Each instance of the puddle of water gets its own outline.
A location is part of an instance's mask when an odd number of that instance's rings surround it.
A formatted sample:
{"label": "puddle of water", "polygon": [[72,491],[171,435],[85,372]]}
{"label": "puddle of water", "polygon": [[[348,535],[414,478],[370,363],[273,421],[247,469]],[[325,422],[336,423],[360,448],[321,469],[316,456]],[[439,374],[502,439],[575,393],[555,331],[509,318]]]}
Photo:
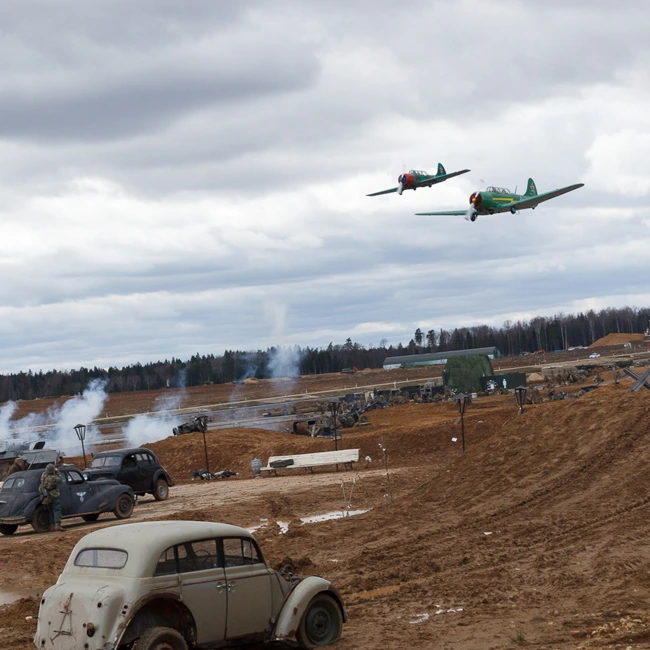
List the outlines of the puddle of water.
{"label": "puddle of water", "polygon": [[312,523],[336,519],[359,515],[368,512],[370,509],[362,509],[360,510],[353,510],[335,511],[328,513],[301,518],[302,524]]}
{"label": "puddle of water", "polygon": [[[303,525],[304,524],[326,521],[360,515],[369,511],[369,509],[360,509],[358,510],[347,510],[335,511],[328,513],[299,518]],[[265,519],[260,519],[261,523],[257,525],[246,528],[249,532],[253,534],[258,530],[266,526],[269,520]],[[276,522],[280,529],[279,534],[287,534],[290,522],[277,520],[279,521]]]}
{"label": "puddle of water", "polygon": [[289,522],[277,521],[276,523],[280,528],[280,533],[278,534],[284,534],[288,532]]}

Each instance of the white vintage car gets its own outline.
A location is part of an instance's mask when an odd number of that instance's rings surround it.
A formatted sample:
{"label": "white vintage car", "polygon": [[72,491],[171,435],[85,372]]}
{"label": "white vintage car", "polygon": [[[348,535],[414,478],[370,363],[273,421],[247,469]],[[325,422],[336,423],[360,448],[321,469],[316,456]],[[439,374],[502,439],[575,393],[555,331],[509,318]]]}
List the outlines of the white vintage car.
{"label": "white vintage car", "polygon": [[340,592],[328,581],[315,575],[300,579],[286,571],[278,572],[267,566],[257,543],[247,530],[226,524],[191,521],[162,521],[119,525],[91,532],[76,544],[57,582],[43,594],[34,641],[36,647],[45,650],[184,650],[188,648],[217,648],[222,646],[295,637],[302,648],[310,649],[335,643],[340,637],[346,614]]}

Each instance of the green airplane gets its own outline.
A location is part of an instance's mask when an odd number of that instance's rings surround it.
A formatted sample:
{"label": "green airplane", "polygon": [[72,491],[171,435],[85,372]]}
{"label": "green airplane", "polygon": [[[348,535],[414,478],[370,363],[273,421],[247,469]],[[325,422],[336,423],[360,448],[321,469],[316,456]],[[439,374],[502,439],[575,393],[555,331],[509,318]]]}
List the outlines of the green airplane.
{"label": "green airplane", "polygon": [[533,178],[529,178],[526,193],[522,195],[516,194],[505,188],[493,187],[487,187],[485,191],[475,191],[469,198],[470,208],[465,210],[416,213],[417,216],[465,216],[466,220],[475,221],[479,215],[490,215],[510,211],[513,215],[520,210],[530,208],[535,209],[541,203],[577,189],[583,187],[583,183],[575,184],[542,194],[538,194]]}
{"label": "green airplane", "polygon": [[400,196],[405,189],[411,189],[415,190],[420,187],[429,187],[447,180],[450,178],[472,171],[467,169],[447,174],[443,165],[438,163],[437,175],[433,176],[424,171],[410,170],[409,172],[401,174],[398,178],[398,186],[393,188],[366,195],[369,196],[377,196],[397,192]]}

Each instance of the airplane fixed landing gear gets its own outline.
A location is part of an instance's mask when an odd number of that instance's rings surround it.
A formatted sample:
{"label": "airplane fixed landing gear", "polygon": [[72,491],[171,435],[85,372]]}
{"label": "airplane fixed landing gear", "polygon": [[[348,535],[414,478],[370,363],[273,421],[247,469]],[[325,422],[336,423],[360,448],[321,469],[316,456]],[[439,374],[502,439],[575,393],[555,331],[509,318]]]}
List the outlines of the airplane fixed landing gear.
{"label": "airplane fixed landing gear", "polygon": [[515,207],[514,206],[510,208],[510,210],[512,214],[516,214],[517,211]]}
{"label": "airplane fixed landing gear", "polygon": [[477,214],[475,213],[473,213],[470,218],[471,221],[474,222],[475,222],[477,218]]}

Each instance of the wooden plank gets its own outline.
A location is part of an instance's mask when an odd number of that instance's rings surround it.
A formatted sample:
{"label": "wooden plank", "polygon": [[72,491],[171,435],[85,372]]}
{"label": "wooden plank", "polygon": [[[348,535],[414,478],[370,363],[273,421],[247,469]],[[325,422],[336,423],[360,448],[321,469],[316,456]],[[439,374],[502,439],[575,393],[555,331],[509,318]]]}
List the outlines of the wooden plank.
{"label": "wooden plank", "polygon": [[[262,471],[274,471],[277,469],[308,468],[316,466],[335,464],[346,464],[358,462],[360,449],[350,449],[330,452],[319,452],[308,454],[301,454],[269,457],[266,467],[261,468]],[[295,462],[285,467],[277,468],[271,466],[272,462],[291,459]]]}

